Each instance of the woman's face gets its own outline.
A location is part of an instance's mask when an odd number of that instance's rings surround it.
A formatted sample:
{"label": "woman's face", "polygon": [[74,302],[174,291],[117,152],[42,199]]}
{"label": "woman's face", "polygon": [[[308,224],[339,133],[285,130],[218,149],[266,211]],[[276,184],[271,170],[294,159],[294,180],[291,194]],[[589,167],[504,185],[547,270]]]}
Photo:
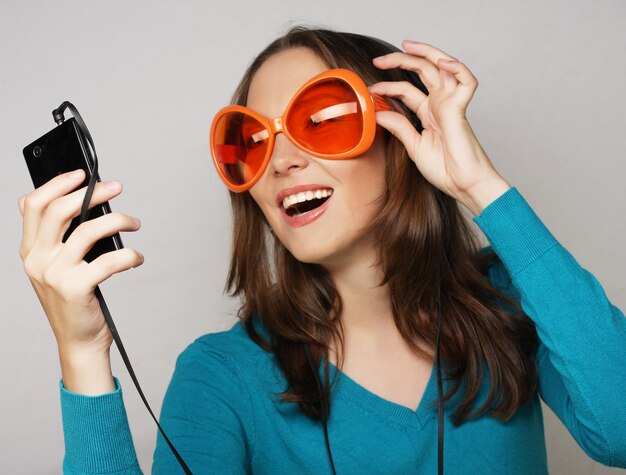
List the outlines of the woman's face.
{"label": "woman's face", "polygon": [[[303,262],[320,264],[329,269],[347,265],[372,247],[370,236],[365,236],[364,229],[378,213],[383,205],[376,200],[384,194],[385,186],[384,141],[379,129],[373,144],[367,152],[353,159],[343,160],[330,160],[314,157],[300,150],[282,133],[277,135],[271,160],[263,176],[249,191],[263,212],[276,236],[297,259]],[[268,118],[280,117],[296,91],[310,78],[329,69],[316,54],[307,48],[292,48],[271,56],[260,68],[254,76],[249,89],[247,106]],[[298,217],[295,221],[287,217],[285,209],[277,202],[280,192],[291,194],[294,190],[286,190],[303,185],[320,190],[332,190],[332,194],[324,205]]]}

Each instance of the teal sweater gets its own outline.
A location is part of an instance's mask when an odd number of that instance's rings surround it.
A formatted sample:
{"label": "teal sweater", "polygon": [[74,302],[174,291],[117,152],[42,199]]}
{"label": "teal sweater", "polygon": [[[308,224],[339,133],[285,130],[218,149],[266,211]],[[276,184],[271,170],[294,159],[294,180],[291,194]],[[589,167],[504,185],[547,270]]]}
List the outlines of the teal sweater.
{"label": "teal sweater", "polygon": [[[555,239],[514,186],[473,218],[488,238],[499,259],[487,272],[493,285],[518,299],[527,315],[535,322],[540,341],[537,362],[540,385],[531,402],[519,409],[507,423],[485,416],[455,427],[445,420],[445,474],[547,474],[547,462],[540,397],[550,406],[588,456],[609,466],[626,467],[626,376],[626,317],[609,301],[598,281]],[[251,341],[238,321],[230,330],[201,336],[180,354],[162,405],[160,423],[194,474],[214,473],[219,474],[322,474],[331,472],[321,424],[310,420],[292,403],[280,403],[274,395],[287,387],[273,357]],[[437,443],[436,377],[433,371],[417,411],[377,396],[343,374],[334,393],[328,430],[337,475],[437,473]],[[60,385],[66,451],[63,468],[67,474],[140,474],[118,378],[116,391],[96,397],[71,393]],[[183,473],[158,430],[152,474]],[[484,384],[477,405],[487,393]],[[446,406],[448,416],[455,408]],[[331,376],[337,369],[331,364]]]}

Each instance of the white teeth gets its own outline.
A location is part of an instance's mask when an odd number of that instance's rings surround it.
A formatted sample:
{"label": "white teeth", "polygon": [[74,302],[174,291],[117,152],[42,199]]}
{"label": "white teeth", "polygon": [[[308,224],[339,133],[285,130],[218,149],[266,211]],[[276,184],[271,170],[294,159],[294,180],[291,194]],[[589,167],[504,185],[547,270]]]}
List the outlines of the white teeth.
{"label": "white teeth", "polygon": [[332,195],[333,191],[332,189],[319,189],[317,190],[310,190],[290,195],[284,198],[282,203],[284,208],[287,209],[294,204],[314,199],[320,199]]}

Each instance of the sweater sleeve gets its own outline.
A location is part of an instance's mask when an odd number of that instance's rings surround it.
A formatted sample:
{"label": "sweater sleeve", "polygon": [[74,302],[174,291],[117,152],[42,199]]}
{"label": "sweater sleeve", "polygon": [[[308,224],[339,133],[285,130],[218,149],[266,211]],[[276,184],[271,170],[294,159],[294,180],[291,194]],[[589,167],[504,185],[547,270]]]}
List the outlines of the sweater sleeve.
{"label": "sweater sleeve", "polygon": [[[202,342],[196,340],[178,357],[175,370],[164,399],[159,422],[172,443],[193,473],[250,474],[251,447],[255,436],[251,397],[238,368],[229,358]],[[69,475],[109,474],[122,475],[143,474],[138,463],[123,401],[119,379],[115,378],[116,391],[98,396],[90,396],[69,392],[60,380],[62,414],[66,450],[62,473]],[[184,473],[159,430],[157,430],[157,442],[153,458],[152,474]]]}
{"label": "sweater sleeve", "polygon": [[[254,417],[250,393],[240,371],[232,359],[210,346],[211,333],[191,344],[178,357],[173,375],[165,395],[161,411],[160,422],[171,441],[194,474],[204,473],[235,474],[251,473],[251,455],[254,444]],[[153,475],[163,474],[182,473],[179,465],[159,431],[153,459]]]}
{"label": "sweater sleeve", "polygon": [[517,291],[522,308],[535,323],[540,342],[537,357],[540,395],[564,424],[582,449],[593,459],[609,466],[626,467],[626,420],[623,409],[626,395],[626,319],[623,312],[609,301],[598,280],[588,271],[579,265],[575,259],[552,235],[514,186],[486,207],[474,220],[485,234],[506,270],[507,277]]}
{"label": "sweater sleeve", "polygon": [[116,389],[112,392],[97,396],[89,396],[71,392],[64,388],[62,379],[60,380],[61,404],[65,446],[65,457],[63,463],[63,473],[71,475],[104,474],[129,475],[142,474],[137,459],[123,401],[121,386],[118,379],[114,378]]}

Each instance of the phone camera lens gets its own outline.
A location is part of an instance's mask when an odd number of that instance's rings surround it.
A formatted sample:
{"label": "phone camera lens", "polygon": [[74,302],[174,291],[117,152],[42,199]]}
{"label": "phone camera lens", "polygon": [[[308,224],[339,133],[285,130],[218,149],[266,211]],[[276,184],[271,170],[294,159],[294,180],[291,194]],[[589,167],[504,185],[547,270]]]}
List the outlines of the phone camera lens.
{"label": "phone camera lens", "polygon": [[35,146],[33,149],[33,155],[37,158],[39,158],[42,154],[42,150],[40,146]]}

